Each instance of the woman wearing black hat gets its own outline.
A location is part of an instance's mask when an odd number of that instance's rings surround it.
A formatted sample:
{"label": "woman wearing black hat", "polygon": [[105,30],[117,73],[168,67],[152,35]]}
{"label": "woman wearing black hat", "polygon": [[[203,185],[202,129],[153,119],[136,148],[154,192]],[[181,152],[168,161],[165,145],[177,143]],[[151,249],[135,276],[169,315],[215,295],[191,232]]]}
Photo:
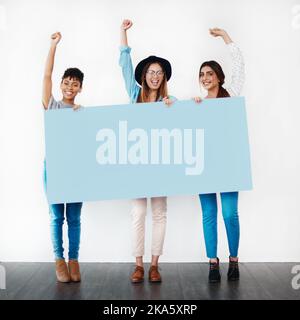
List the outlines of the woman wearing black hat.
{"label": "woman wearing black hat", "polygon": [[[233,61],[232,76],[232,80],[230,86],[226,89],[223,87],[225,75],[220,65],[215,61],[207,61],[202,64],[199,71],[199,83],[207,90],[207,94],[206,98],[223,98],[240,95],[244,82],[245,75],[243,55],[238,47],[231,39],[225,30],[215,28],[210,30],[210,34],[215,37],[222,37],[230,52]],[[222,213],[225,224],[229,247],[230,254],[229,261],[229,267],[227,277],[229,281],[239,280],[238,257],[239,235],[240,235],[238,209],[238,191],[234,192],[221,192]],[[221,278],[219,270],[219,260],[217,257],[217,196],[215,192],[211,194],[199,194],[203,216],[203,225],[206,248],[207,255],[210,260],[209,278],[209,282],[219,282]],[[196,102],[201,102],[201,97],[194,98]]]}
{"label": "woman wearing black hat", "polygon": [[[128,45],[127,38],[127,31],[132,25],[131,20],[124,20],[121,26],[121,35],[120,58],[119,63],[122,68],[123,77],[125,82],[126,89],[130,98],[130,103],[142,103],[149,102],[164,101],[166,105],[170,105],[174,99],[168,95],[167,81],[170,79],[172,71],[170,63],[165,59],[155,56],[151,56],[139,62],[134,73],[130,53],[131,49]],[[158,270],[158,261],[159,257],[162,253],[166,227],[167,197],[151,197],[152,215],[152,253],[151,266],[149,272],[149,282],[161,282],[161,276]],[[136,258],[136,267],[131,276],[131,281],[134,283],[142,282],[144,278],[143,258],[144,252],[145,226],[145,219],[147,208],[147,198],[133,199],[132,218],[133,246],[133,254]]]}

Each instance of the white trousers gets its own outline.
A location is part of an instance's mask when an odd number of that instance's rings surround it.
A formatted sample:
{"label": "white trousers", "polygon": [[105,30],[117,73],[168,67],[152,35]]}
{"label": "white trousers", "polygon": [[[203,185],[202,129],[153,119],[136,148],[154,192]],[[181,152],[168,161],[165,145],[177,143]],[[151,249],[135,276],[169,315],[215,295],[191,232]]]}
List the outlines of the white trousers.
{"label": "white trousers", "polygon": [[[167,208],[167,197],[151,197],[152,217],[152,247],[151,251],[152,255],[159,256],[163,253],[163,245],[165,236],[167,215],[166,216]],[[139,257],[144,255],[145,231],[145,221],[147,209],[147,198],[141,198],[137,199],[132,199],[132,228],[133,256]]]}

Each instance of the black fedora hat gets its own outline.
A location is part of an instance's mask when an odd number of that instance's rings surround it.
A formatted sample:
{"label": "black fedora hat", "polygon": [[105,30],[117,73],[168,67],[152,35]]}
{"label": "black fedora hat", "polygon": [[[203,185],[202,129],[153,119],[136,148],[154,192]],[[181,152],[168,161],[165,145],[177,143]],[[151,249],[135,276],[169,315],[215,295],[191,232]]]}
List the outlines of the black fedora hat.
{"label": "black fedora hat", "polygon": [[167,81],[170,79],[172,72],[172,70],[171,65],[169,61],[163,58],[155,56],[149,56],[149,57],[144,59],[139,62],[135,69],[135,78],[137,82],[141,85],[142,81],[141,80],[142,72],[145,66],[149,63],[160,63],[165,73]]}

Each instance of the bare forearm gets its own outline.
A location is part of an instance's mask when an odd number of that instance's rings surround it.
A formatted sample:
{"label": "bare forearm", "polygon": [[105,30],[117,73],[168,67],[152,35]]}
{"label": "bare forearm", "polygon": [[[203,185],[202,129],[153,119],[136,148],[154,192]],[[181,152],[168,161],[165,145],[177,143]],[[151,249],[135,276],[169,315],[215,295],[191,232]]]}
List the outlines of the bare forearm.
{"label": "bare forearm", "polygon": [[121,27],[120,36],[120,40],[121,46],[128,46],[127,31],[122,28]]}
{"label": "bare forearm", "polygon": [[229,44],[233,42],[229,35],[228,35],[226,31],[225,33],[222,37],[225,43],[225,44]]}
{"label": "bare forearm", "polygon": [[52,44],[51,45],[47,58],[45,67],[44,76],[45,77],[51,77],[52,75],[54,64],[56,49],[56,45]]}
{"label": "bare forearm", "polygon": [[56,49],[56,45],[52,43],[47,57],[44,74],[43,83],[42,101],[43,103],[44,109],[47,109],[52,93],[52,75],[54,64],[55,55]]}
{"label": "bare forearm", "polygon": [[61,38],[61,36],[60,32],[57,32],[51,35],[51,44],[47,58],[45,67],[43,83],[43,87],[42,100],[44,108],[47,109],[52,93],[52,75],[54,64],[55,55],[56,51],[56,47],[59,42]]}

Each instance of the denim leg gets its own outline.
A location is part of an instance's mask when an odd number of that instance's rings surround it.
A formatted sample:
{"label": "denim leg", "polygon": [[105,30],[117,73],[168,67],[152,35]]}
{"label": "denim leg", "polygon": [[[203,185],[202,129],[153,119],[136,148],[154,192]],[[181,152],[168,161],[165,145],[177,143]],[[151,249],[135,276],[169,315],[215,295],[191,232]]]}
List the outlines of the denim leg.
{"label": "denim leg", "polygon": [[46,165],[46,159],[44,159],[43,168],[43,183],[44,191],[46,194],[47,188],[47,180]]}
{"label": "denim leg", "polygon": [[226,230],[229,248],[231,258],[232,257],[238,257],[238,252],[240,232],[239,220],[238,211],[238,192],[224,192],[226,193],[221,193],[222,209],[223,218],[225,223]]}
{"label": "denim leg", "polygon": [[203,221],[203,228],[206,248],[207,258],[217,258],[217,202],[216,193],[210,194],[199,194],[202,209]]}
{"label": "denim leg", "polygon": [[66,214],[68,226],[69,251],[69,261],[70,259],[74,260],[78,260],[78,255],[80,242],[81,222],[80,220],[82,204],[81,202],[79,203],[67,203],[66,206]]}
{"label": "denim leg", "polygon": [[53,204],[49,206],[50,212],[50,224],[51,236],[53,247],[55,258],[56,259],[64,259],[63,252],[64,251],[63,246],[63,239],[62,232],[63,234],[64,212],[64,204]]}

